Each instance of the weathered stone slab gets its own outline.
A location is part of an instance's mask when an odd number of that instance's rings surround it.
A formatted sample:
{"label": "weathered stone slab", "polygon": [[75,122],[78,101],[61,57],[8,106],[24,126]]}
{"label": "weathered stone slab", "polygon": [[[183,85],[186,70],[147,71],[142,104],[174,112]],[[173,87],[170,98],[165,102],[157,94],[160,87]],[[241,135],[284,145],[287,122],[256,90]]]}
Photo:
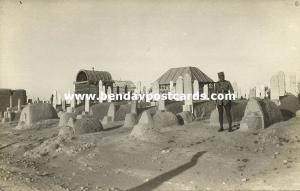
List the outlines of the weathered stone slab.
{"label": "weathered stone slab", "polygon": [[111,103],[108,110],[107,116],[110,116],[112,119],[113,122],[115,119],[116,111],[116,107],[114,103]]}
{"label": "weathered stone slab", "polygon": [[179,76],[176,82],[176,93],[179,94],[183,94],[184,92],[184,86],[183,77],[181,76]]}
{"label": "weathered stone slab", "polygon": [[271,96],[271,100],[279,100],[279,84],[278,77],[277,75],[273,75],[271,78],[270,82]]}
{"label": "weathered stone slab", "polygon": [[158,110],[161,111],[165,111],[166,109],[165,104],[165,100],[159,100],[158,103]]}

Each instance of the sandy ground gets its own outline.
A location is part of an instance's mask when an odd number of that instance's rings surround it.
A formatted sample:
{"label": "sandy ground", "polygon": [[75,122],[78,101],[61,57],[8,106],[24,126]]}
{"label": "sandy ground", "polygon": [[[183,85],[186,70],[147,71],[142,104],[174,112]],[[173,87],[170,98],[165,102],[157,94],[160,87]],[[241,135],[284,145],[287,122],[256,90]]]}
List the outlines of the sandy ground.
{"label": "sandy ground", "polygon": [[[275,124],[266,129],[255,132],[242,132],[237,130],[231,133],[226,131],[218,133],[216,128],[209,127],[208,121],[196,121],[183,126],[177,126],[161,129],[164,139],[153,142],[143,142],[129,136],[131,129],[122,127],[120,122],[105,127],[105,131],[77,136],[73,140],[52,146],[50,143],[55,140],[59,131],[58,122],[46,128],[26,130],[14,130],[15,123],[9,124],[1,124],[0,129],[0,190],[10,191],[45,190],[131,190],[149,191],[154,190],[290,190],[300,190],[300,118],[293,118],[288,121]],[[39,155],[32,152],[43,149],[42,145],[46,145],[49,143],[52,150]]]}

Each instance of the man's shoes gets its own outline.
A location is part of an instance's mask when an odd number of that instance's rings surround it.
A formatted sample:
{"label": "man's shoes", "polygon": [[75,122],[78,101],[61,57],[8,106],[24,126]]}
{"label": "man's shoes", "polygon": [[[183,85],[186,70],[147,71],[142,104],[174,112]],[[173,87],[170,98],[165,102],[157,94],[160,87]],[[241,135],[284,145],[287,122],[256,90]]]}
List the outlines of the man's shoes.
{"label": "man's shoes", "polygon": [[219,132],[224,131],[224,129],[223,128],[219,128],[218,131]]}
{"label": "man's shoes", "polygon": [[229,127],[228,132],[233,132],[233,130],[234,129],[230,128]]}

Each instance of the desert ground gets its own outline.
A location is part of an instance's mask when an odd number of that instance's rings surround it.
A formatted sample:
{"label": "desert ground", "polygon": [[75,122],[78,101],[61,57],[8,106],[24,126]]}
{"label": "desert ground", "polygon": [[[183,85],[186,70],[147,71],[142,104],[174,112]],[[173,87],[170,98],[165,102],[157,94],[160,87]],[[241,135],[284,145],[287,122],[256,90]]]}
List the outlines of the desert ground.
{"label": "desert ground", "polygon": [[104,130],[100,132],[78,135],[68,141],[57,141],[59,130],[58,124],[59,119],[48,120],[47,125],[37,129],[15,130],[16,122],[0,124],[0,190],[7,191],[48,190],[59,191],[64,190],[68,191],[126,190],[130,191],[139,190],[147,191],[154,190],[271,190],[300,190],[300,117],[295,117],[288,120],[274,124],[265,129],[254,131],[241,131],[237,129],[233,132],[217,132],[217,128],[210,127],[209,120],[195,121],[188,124],[168,127],[160,129],[161,136],[146,141],[142,141],[130,136],[131,128],[123,127],[121,122],[114,122],[108,125],[104,125]]}

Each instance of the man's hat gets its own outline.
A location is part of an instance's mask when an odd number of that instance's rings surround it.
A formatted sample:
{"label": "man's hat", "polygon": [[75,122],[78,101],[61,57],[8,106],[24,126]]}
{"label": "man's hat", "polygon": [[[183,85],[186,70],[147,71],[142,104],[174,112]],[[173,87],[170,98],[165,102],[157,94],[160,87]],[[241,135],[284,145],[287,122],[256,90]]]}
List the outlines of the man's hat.
{"label": "man's hat", "polygon": [[224,72],[220,72],[219,71],[218,76],[224,76]]}

